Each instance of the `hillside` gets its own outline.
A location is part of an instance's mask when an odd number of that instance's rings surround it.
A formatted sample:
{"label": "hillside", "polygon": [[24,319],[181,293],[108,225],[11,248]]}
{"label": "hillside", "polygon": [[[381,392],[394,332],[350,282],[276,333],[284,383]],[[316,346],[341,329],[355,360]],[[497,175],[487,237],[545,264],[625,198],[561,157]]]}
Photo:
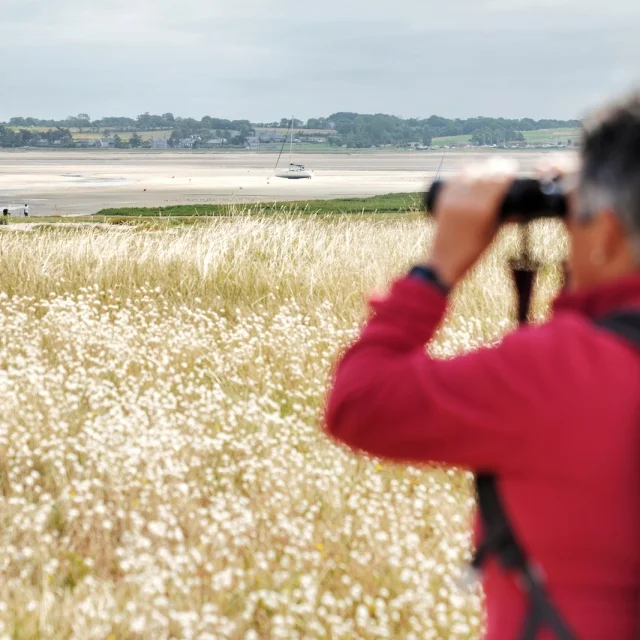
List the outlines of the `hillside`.
{"label": "hillside", "polygon": [[322,151],[344,148],[348,149],[397,148],[461,145],[488,146],[513,146],[563,144],[576,138],[579,120],[544,120],[479,117],[464,119],[449,119],[434,115],[424,119],[416,118],[405,119],[387,114],[362,114],[351,112],[337,112],[327,117],[288,121],[252,123],[247,120],[231,120],[205,116],[199,119],[177,117],[170,113],[161,115],[141,114],[137,118],[111,117],[93,120],[85,113],[62,120],[42,120],[30,117],[13,117],[6,123],[0,123],[0,147],[53,146],[71,147],[78,146],[89,147],[94,146],[124,148],[224,148],[276,150],[281,146],[287,133],[291,130],[299,150]]}

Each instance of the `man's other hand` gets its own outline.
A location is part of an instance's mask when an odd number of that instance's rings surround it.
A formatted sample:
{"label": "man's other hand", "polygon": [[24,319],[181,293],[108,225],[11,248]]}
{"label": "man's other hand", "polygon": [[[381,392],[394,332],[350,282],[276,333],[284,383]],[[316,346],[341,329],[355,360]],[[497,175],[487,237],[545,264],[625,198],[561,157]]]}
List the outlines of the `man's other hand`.
{"label": "man's other hand", "polygon": [[434,212],[438,226],[432,247],[427,262],[437,273],[445,285],[453,288],[475,263],[491,243],[498,229],[497,219],[500,207],[510,186],[517,174],[517,162],[502,158],[495,158],[485,163],[471,166],[446,183],[439,198]]}

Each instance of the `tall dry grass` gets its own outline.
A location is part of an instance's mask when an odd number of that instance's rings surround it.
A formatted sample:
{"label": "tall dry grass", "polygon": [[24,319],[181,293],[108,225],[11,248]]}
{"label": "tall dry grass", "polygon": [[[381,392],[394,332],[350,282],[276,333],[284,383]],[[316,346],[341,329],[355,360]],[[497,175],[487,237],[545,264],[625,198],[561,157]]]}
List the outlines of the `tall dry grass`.
{"label": "tall dry grass", "polygon": [[[0,638],[198,638],[478,638],[482,623],[480,594],[460,591],[456,581],[469,549],[468,521],[472,503],[468,476],[451,471],[392,467],[342,451],[322,435],[317,425],[330,368],[339,348],[354,337],[365,310],[365,292],[388,285],[389,280],[423,255],[433,231],[422,220],[357,218],[239,218],[174,230],[64,228],[0,231],[0,385],[3,409],[0,418]],[[516,249],[517,237],[508,231],[454,300],[450,318],[431,349],[443,358],[498,338],[508,326],[512,296],[504,267],[505,257]],[[535,252],[547,262],[559,260],[564,250],[562,236],[545,224],[537,230]],[[558,281],[554,269],[545,270],[535,311],[541,316]]]}

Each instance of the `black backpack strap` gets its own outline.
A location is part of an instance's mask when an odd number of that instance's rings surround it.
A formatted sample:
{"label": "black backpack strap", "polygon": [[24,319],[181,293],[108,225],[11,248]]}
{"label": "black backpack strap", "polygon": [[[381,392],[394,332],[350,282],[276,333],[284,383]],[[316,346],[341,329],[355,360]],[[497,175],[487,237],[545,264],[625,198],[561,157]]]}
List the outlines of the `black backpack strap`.
{"label": "black backpack strap", "polygon": [[613,314],[595,320],[596,325],[612,332],[626,340],[633,345],[640,349],[640,309],[631,309],[627,310],[622,310]]}
{"label": "black backpack strap", "polygon": [[[640,309],[627,309],[596,320],[596,325],[608,330],[623,338],[638,349],[640,349]],[[640,638],[640,626],[637,630]]]}
{"label": "black backpack strap", "polygon": [[516,538],[511,527],[499,495],[495,475],[481,474],[476,477],[476,487],[480,512],[484,526],[484,540],[477,550],[471,565],[478,570],[490,555],[495,555],[504,569],[515,572],[522,588],[527,592],[529,603],[529,613],[521,636],[521,640],[534,640],[538,632],[543,628],[551,629],[558,640],[576,640],[574,636],[549,599],[540,573],[531,566]]}
{"label": "black backpack strap", "polygon": [[[545,588],[544,581],[540,572],[530,564],[511,527],[498,492],[496,477],[489,474],[478,474],[475,481],[480,513],[484,527],[484,539],[477,549],[472,563],[473,569],[480,569],[490,555],[495,556],[505,570],[514,571],[522,588],[526,591],[529,602],[529,613],[522,631],[521,640],[535,640],[537,633],[544,628],[550,629],[558,640],[577,640],[551,602]],[[640,309],[622,310],[594,321],[596,325],[614,333],[640,349]]]}

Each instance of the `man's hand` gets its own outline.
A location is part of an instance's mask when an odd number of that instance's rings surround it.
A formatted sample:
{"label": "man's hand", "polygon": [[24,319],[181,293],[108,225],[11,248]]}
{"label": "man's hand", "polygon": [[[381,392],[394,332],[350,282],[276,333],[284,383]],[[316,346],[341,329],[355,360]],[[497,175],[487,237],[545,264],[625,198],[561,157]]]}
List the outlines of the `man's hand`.
{"label": "man's hand", "polygon": [[558,179],[562,181],[564,191],[567,196],[569,204],[569,215],[567,220],[574,218],[580,210],[577,190],[581,165],[581,161],[578,153],[566,152],[558,152],[545,157],[537,166],[535,172],[535,176],[539,179],[549,181]]}
{"label": "man's hand", "polygon": [[439,198],[434,212],[438,223],[435,239],[427,262],[438,274],[443,283],[452,288],[474,264],[491,243],[498,229],[497,220],[500,207],[509,188],[517,173],[517,163],[496,157],[485,164],[473,165],[446,183]]}
{"label": "man's hand", "polygon": [[581,166],[580,156],[576,153],[564,151],[550,154],[540,161],[536,167],[535,174],[539,179],[553,180],[559,178],[569,178],[575,181]]}

